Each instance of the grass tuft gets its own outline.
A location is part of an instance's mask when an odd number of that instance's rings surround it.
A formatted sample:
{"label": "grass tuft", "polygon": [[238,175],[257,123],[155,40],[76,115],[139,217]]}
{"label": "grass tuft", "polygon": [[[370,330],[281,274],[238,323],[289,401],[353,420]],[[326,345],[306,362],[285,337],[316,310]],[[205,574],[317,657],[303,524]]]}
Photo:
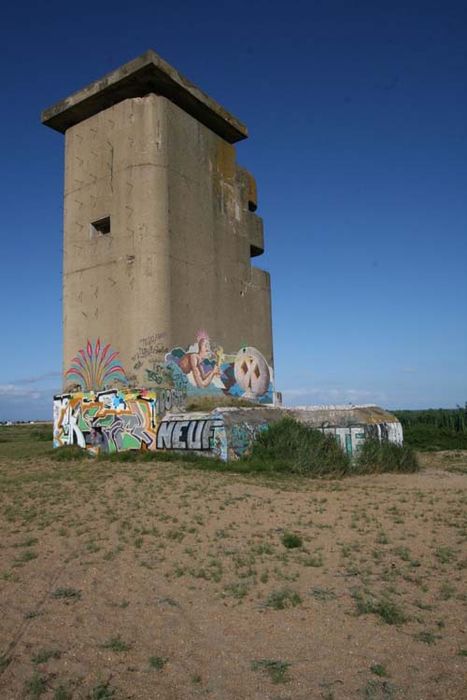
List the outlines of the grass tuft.
{"label": "grass tuft", "polygon": [[168,659],[160,656],[153,656],[149,657],[149,663],[150,667],[155,669],[159,671],[161,671],[167,663]]}
{"label": "grass tuft", "polygon": [[329,475],[340,476],[350,471],[350,462],[333,436],[324,434],[289,417],[285,417],[279,421],[270,425],[267,429],[259,434],[252,447],[251,454],[242,461],[257,467],[263,466],[263,470],[276,471],[287,471],[292,473],[313,476],[320,476]]}
{"label": "grass tuft", "polygon": [[36,700],[47,691],[47,682],[46,678],[35,672],[30,679],[26,680],[24,687],[25,695],[32,700]]}
{"label": "grass tuft", "polygon": [[358,590],[352,590],[352,596],[356,605],[356,609],[357,615],[370,614],[375,614],[379,616],[381,620],[387,624],[394,625],[404,624],[408,619],[401,607],[399,606],[386,595],[384,595],[377,599],[369,593],[363,593]]}
{"label": "grass tuft", "polygon": [[368,440],[363,443],[360,449],[356,460],[354,473],[364,474],[390,472],[403,473],[411,473],[419,471],[420,467],[415,454],[412,448],[388,442],[380,442],[377,440]]}
{"label": "grass tuft", "polygon": [[93,688],[89,696],[89,700],[111,700],[115,695],[115,689],[110,686],[110,681],[100,683]]}
{"label": "grass tuft", "polygon": [[288,662],[280,660],[261,659],[259,660],[255,660],[251,662],[251,669],[254,671],[263,671],[269,676],[273,683],[285,683],[289,681],[288,670],[292,664]]}
{"label": "grass tuft", "polygon": [[286,532],[282,536],[281,541],[284,546],[289,549],[298,548],[302,547],[303,543],[302,537],[294,533]]}
{"label": "grass tuft", "polygon": [[59,659],[61,655],[61,651],[54,649],[42,649],[36,654],[31,659],[34,664],[41,664],[45,663],[51,659]]}
{"label": "grass tuft", "polygon": [[116,652],[123,652],[131,650],[131,645],[128,644],[121,639],[120,635],[110,638],[100,646],[101,648],[109,650]]}
{"label": "grass tuft", "polygon": [[59,587],[51,594],[53,598],[58,599],[71,600],[75,601],[81,599],[81,591],[71,587]]}
{"label": "grass tuft", "polygon": [[298,593],[289,588],[283,588],[271,592],[265,602],[265,606],[276,610],[280,610],[292,607],[296,607],[302,603],[302,599]]}

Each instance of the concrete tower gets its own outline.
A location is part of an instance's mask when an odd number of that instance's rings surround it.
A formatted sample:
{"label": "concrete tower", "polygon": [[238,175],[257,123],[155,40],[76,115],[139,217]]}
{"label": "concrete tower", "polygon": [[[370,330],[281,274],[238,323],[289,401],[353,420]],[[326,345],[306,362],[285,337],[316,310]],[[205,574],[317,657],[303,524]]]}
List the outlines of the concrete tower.
{"label": "concrete tower", "polygon": [[242,396],[270,404],[273,399],[273,358],[269,274],[251,264],[251,259],[264,251],[262,220],[254,213],[257,205],[255,181],[248,171],[236,164],[234,143],[247,137],[246,127],[154,53],[149,51],[43,112],[42,123],[65,134],[64,250],[63,274],[64,392],[88,392],[146,390],[171,392],[173,403],[182,403],[188,393]]}

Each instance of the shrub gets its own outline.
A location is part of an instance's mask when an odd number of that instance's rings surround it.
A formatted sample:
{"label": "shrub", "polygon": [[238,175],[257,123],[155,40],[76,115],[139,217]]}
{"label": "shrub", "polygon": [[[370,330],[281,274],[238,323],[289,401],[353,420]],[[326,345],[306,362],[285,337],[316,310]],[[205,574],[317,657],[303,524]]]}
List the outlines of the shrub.
{"label": "shrub", "polygon": [[273,683],[284,683],[289,680],[287,672],[291,665],[290,663],[282,660],[261,659],[259,660],[255,660],[251,662],[251,669],[254,671],[262,671],[268,674]]}
{"label": "shrub", "polygon": [[295,591],[289,588],[283,588],[279,590],[273,590],[266,599],[265,606],[277,610],[281,610],[292,607],[296,607],[302,603],[302,600],[299,594]]}
{"label": "shrub", "polygon": [[303,543],[302,537],[296,534],[288,532],[284,532],[282,536],[281,541],[284,546],[289,549],[298,548],[302,547]]}
{"label": "shrub", "polygon": [[245,461],[253,465],[267,463],[271,471],[288,471],[298,474],[318,476],[329,475],[339,476],[349,471],[350,467],[350,461],[333,436],[324,434],[289,417],[285,417],[279,421],[270,425],[267,430],[260,433],[253,444],[251,454]]}
{"label": "shrub", "polygon": [[356,461],[354,471],[360,474],[389,472],[412,473],[418,471],[420,467],[415,454],[413,450],[409,447],[387,442],[380,442],[377,439],[365,441],[359,451]]}

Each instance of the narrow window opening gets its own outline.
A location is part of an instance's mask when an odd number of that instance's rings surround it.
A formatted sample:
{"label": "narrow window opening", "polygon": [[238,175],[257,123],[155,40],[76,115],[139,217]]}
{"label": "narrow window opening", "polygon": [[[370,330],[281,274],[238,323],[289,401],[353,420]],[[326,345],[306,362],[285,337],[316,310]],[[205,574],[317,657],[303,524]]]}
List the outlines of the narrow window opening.
{"label": "narrow window opening", "polygon": [[110,234],[111,232],[110,216],[101,219],[92,223],[91,224],[91,230],[93,234],[98,235],[103,235]]}

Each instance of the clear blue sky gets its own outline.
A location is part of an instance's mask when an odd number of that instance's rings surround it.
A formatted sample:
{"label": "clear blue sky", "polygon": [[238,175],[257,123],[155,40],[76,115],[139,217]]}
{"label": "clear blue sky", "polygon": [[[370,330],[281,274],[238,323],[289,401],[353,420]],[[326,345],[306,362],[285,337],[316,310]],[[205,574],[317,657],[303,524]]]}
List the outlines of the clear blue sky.
{"label": "clear blue sky", "polygon": [[201,2],[85,2],[64,4],[52,0],[46,3],[6,3],[1,19],[1,131],[2,174],[1,261],[2,315],[0,378],[0,418],[50,418],[52,393],[60,388],[63,136],[40,125],[40,111],[151,47],[249,126],[250,138],[238,146],[238,160],[256,175],[260,195],[258,213],[264,218],[267,253],[254,261],[272,273],[276,384],[289,404],[374,402],[389,408],[452,407],[467,400],[467,5],[464,0],[361,1],[344,0]]}

